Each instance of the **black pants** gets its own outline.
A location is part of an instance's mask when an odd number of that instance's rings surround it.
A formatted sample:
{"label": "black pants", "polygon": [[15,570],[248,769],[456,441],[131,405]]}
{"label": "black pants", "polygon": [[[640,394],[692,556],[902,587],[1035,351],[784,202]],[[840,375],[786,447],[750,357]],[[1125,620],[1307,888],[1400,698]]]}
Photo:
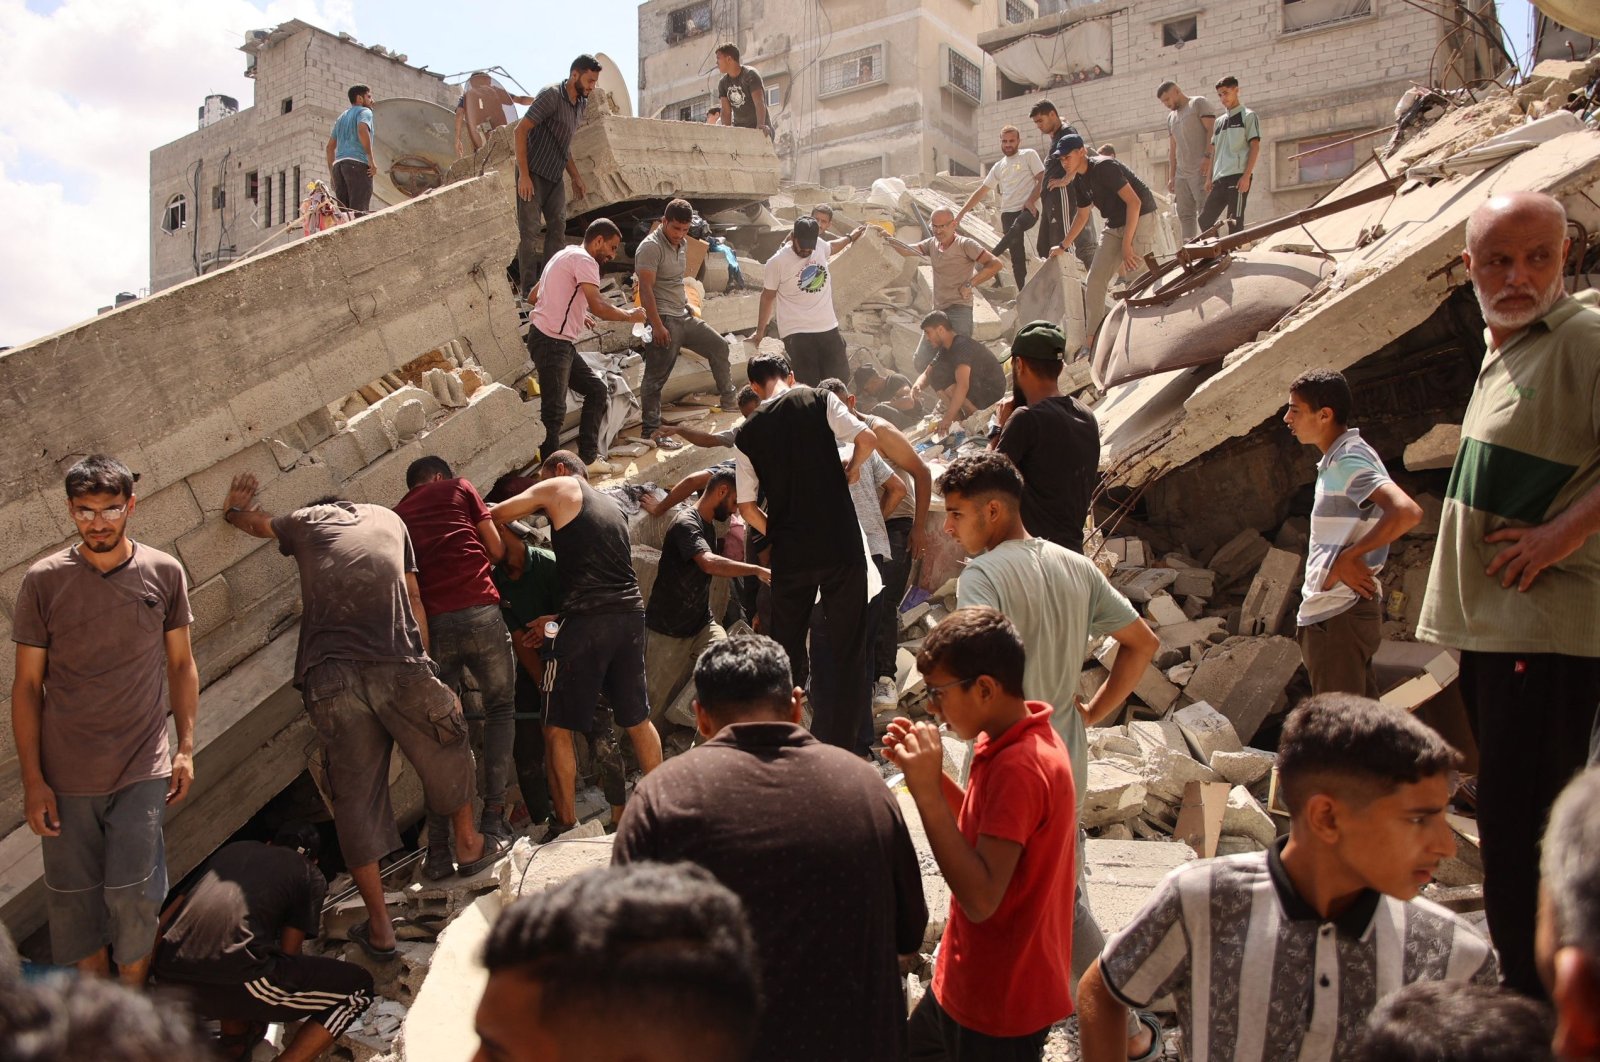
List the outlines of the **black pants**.
{"label": "black pants", "polygon": [[1201,210],[1198,223],[1199,228],[1202,233],[1216,223],[1225,213],[1230,221],[1225,232],[1237,232],[1242,228],[1248,192],[1240,192],[1237,188],[1243,174],[1236,174],[1215,179]]}
{"label": "black pants", "polygon": [[835,378],[848,382],[850,374],[846,345],[839,330],[835,328],[825,332],[811,333],[794,333],[782,339],[786,353],[797,382],[814,387],[827,378]]}
{"label": "black pants", "polygon": [[813,716],[812,733],[822,742],[848,749],[855,746],[863,720],[870,712],[871,694],[867,672],[871,651],[865,556],[858,556],[845,563],[823,569],[797,569],[780,563],[774,567],[772,582],[772,635],[789,655],[795,685],[804,687],[808,677],[807,636],[813,606],[819,590],[829,644],[834,648],[836,697],[823,698],[812,704]]}
{"label": "black pants", "polygon": [[[1047,258],[1053,248],[1060,245],[1071,225],[1072,209],[1070,205],[1071,197],[1070,189],[1055,190],[1047,187],[1041,193],[1040,226],[1036,244],[1039,257]],[[1085,225],[1074,242],[1073,250],[1086,269],[1090,264],[1099,245],[1091,223]],[[1052,178],[1052,172],[1046,172],[1046,183]]]}
{"label": "black pants", "polygon": [[1009,250],[1016,285],[1020,289],[1025,282],[1027,257],[1024,236],[1038,221],[1038,216],[1027,209],[1014,212],[1001,212],[1000,217],[1003,236],[991,250],[995,256]]}
{"label": "black pants", "polygon": [[992,1037],[961,1026],[940,1007],[930,987],[908,1019],[909,1062],[1039,1062],[1049,1031],[1048,1026],[1029,1035],[1017,1037]]}
{"label": "black pants", "polygon": [[1585,767],[1600,705],[1600,659],[1560,655],[1462,652],[1460,684],[1480,749],[1478,816],[1485,876],[1484,899],[1492,940],[1498,952],[1506,984],[1537,999],[1545,996],[1533,959],[1539,883],[1539,842],[1551,805],[1570,779]]}
{"label": "black pants", "polygon": [[351,159],[342,159],[334,163],[332,178],[334,195],[344,206],[358,214],[369,213],[373,189],[373,177],[368,174],[367,164]]}
{"label": "black pants", "polygon": [[908,516],[886,521],[891,550],[887,564],[880,566],[885,589],[879,599],[878,627],[875,642],[875,677],[892,677],[897,673],[898,627],[898,608],[905,594],[911,567],[910,540],[915,521]]}
{"label": "black pants", "polygon": [[569,342],[544,335],[535,327],[530,327],[525,341],[536,369],[540,388],[541,421],[546,433],[539,454],[544,459],[561,447],[560,438],[566,413],[567,390],[576,391],[583,399],[578,440],[578,455],[587,465],[599,458],[598,436],[609,399],[609,393],[604,382]]}
{"label": "black pants", "polygon": [[513,756],[517,778],[523,800],[531,820],[537,824],[549,818],[550,808],[543,730],[543,698],[538,679],[529,674],[518,664],[514,699],[515,721]]}
{"label": "black pants", "polygon": [[267,974],[236,983],[219,984],[184,980],[182,965],[163,960],[164,944],[158,951],[155,973],[161,984],[177,986],[185,992],[196,1014],[205,1019],[253,1022],[286,1022],[310,1019],[338,1038],[371,1004],[374,987],[372,975],[360,965],[329,958],[303,955],[277,957]]}

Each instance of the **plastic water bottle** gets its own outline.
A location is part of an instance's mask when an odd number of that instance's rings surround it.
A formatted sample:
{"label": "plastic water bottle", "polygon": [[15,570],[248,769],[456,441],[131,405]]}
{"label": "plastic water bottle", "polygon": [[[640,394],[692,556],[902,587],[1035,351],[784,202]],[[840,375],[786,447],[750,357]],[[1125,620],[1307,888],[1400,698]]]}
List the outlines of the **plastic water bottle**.
{"label": "plastic water bottle", "polygon": [[653,329],[649,324],[640,322],[633,325],[632,330],[632,335],[648,345],[653,342]]}

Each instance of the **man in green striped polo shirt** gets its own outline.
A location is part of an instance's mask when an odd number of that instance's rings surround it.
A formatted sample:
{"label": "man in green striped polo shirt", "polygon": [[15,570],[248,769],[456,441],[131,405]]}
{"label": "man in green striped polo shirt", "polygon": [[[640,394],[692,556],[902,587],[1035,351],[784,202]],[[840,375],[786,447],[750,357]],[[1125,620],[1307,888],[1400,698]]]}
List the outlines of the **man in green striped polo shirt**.
{"label": "man in green striped polo shirt", "polygon": [[1487,324],[1486,351],[1463,423],[1417,636],[1462,650],[1461,683],[1481,748],[1478,801],[1489,925],[1508,984],[1531,995],[1542,995],[1533,950],[1538,884],[1537,836],[1554,798],[1586,761],[1600,701],[1600,456],[1600,300],[1593,292],[1565,295],[1562,274],[1569,243],[1564,208],[1550,196],[1525,192],[1491,198],[1468,221],[1464,259]]}

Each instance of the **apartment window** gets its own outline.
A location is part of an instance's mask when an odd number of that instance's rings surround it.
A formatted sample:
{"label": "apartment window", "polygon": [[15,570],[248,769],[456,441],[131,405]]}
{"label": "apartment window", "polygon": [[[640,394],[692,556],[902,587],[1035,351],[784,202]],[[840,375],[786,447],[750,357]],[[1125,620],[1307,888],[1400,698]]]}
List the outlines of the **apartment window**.
{"label": "apartment window", "polygon": [[270,172],[262,185],[263,189],[262,211],[259,216],[258,227],[269,228],[273,226],[273,182]]}
{"label": "apartment window", "polygon": [[947,46],[944,85],[953,89],[976,105],[982,101],[982,71],[980,66],[954,49]]}
{"label": "apartment window", "polygon": [[1372,0],[1282,0],[1284,32],[1291,32],[1321,27],[1347,21],[1369,17],[1372,13]]}
{"label": "apartment window", "polygon": [[[1309,184],[1339,181],[1350,175],[1356,169],[1358,141],[1351,140],[1353,133],[1346,132],[1337,134],[1291,141],[1280,147],[1280,173],[1289,174],[1287,184]],[[1287,156],[1300,156],[1291,162]]]}
{"label": "apartment window", "polygon": [[1033,10],[1022,0],[1006,0],[1005,7],[1006,21],[1011,24],[1021,23],[1031,20],[1034,16]]}
{"label": "apartment window", "polygon": [[1162,23],[1162,47],[1182,47],[1185,43],[1197,39],[1198,16],[1191,16]]}
{"label": "apartment window", "polygon": [[670,12],[668,16],[666,41],[672,43],[710,32],[712,25],[712,10],[710,0],[706,0]]}
{"label": "apartment window", "polygon": [[162,217],[161,226],[164,231],[170,234],[185,228],[187,223],[187,198],[181,194],[175,194],[168,200]]}
{"label": "apartment window", "polygon": [[293,185],[294,195],[297,205],[300,197],[304,192],[304,187],[301,180],[301,168],[297,165],[293,170]]}
{"label": "apartment window", "polygon": [[245,198],[253,203],[259,201],[259,176],[258,171],[253,170],[247,172],[244,177],[245,185]]}
{"label": "apartment window", "polygon": [[820,184],[830,187],[845,185],[860,189],[870,188],[874,181],[884,176],[884,161],[882,155],[842,165],[822,168],[820,172]]}
{"label": "apartment window", "polygon": [[775,85],[768,85],[766,88],[766,94],[767,106],[769,110],[780,107],[782,103],[782,91],[781,86]]}
{"label": "apartment window", "polygon": [[885,80],[884,45],[878,44],[824,60],[821,69],[820,97],[881,83]]}
{"label": "apartment window", "polygon": [[213,209],[219,211],[225,208],[226,202],[225,188],[220,185],[212,187],[212,197]]}
{"label": "apartment window", "polygon": [[280,114],[286,115],[292,112],[293,108],[293,98],[284,98],[280,104]]}
{"label": "apartment window", "polygon": [[280,171],[278,175],[279,223],[287,222],[288,197],[287,190],[287,176],[285,171]]}
{"label": "apartment window", "polygon": [[717,103],[710,95],[671,104],[664,108],[660,116],[664,119],[703,123],[711,106]]}

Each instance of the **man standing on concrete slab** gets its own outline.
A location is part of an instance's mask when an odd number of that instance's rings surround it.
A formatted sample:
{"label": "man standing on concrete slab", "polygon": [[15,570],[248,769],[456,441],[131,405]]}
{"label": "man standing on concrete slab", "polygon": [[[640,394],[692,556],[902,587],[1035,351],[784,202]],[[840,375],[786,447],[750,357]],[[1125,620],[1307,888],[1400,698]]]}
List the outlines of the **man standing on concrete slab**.
{"label": "man standing on concrete slab", "polygon": [[1056,146],[1065,176],[1058,183],[1071,185],[1076,213],[1066,238],[1051,253],[1052,257],[1069,249],[1077,235],[1088,226],[1092,206],[1099,211],[1105,226],[1089,269],[1085,292],[1087,336],[1092,336],[1107,312],[1106,297],[1111,281],[1118,274],[1136,275],[1144,270],[1144,257],[1155,250],[1156,200],[1146,185],[1124,164],[1115,159],[1089,154],[1081,138],[1074,135],[1061,138]]}
{"label": "man standing on concrete slab", "polygon": [[[958,234],[954,214],[946,209],[938,209],[928,219],[935,234],[911,246],[890,236],[887,243],[904,257],[922,257],[929,260],[933,276],[932,302],[934,310],[944,313],[955,331],[966,336],[972,336],[974,325],[974,291],[1002,269],[1003,261],[970,238]],[[921,373],[933,359],[937,351],[925,337],[914,354],[914,368]]]}
{"label": "man standing on concrete slab", "polygon": [[299,568],[303,605],[294,678],[326,756],[326,775],[342,854],[367,910],[369,920],[352,928],[351,937],[374,959],[387,962],[397,957],[393,927],[385,903],[378,860],[402,845],[391,804],[388,773],[392,749],[397,743],[420,777],[428,812],[450,818],[459,873],[467,877],[490,867],[509,845],[478,833],[473,812],[475,769],[462,710],[455,694],[435,677],[413,546],[404,521],[388,508],[326,497],[280,517],[258,508],[256,477],[247,473],[236,476],[224,505],[224,520],[253,537],[276,540],[281,554],[294,557]]}
{"label": "man standing on concrete slab", "polygon": [[[407,470],[408,492],[395,508],[410,535],[418,566],[417,579],[430,633],[429,654],[438,666],[439,679],[459,695],[465,675],[470,672],[484,711],[482,755],[486,763],[479,831],[497,837],[508,836],[505,792],[511,781],[514,734],[515,661],[509,635],[500,614],[500,597],[493,580],[493,567],[507,552],[487,507],[470,481],[455,477],[447,462],[435,455],[414,460]],[[424,877],[437,881],[454,873],[448,837],[449,824],[443,815],[430,815]]]}
{"label": "man standing on concrete slab", "polygon": [[1081,554],[1085,524],[1099,477],[1098,463],[1100,448],[1098,425],[1093,412],[1075,398],[1061,394],[1059,387],[1066,341],[1059,327],[1048,321],[1034,321],[1019,329],[1011,351],[1016,393],[1011,401],[1001,405],[997,434],[991,436],[992,448],[1009,458],[1022,476],[1021,517],[1029,533]]}
{"label": "man standing on concrete slab", "polygon": [[847,347],[841,336],[833,304],[828,259],[855,242],[864,230],[864,225],[836,241],[819,240],[820,223],[812,216],[803,216],[795,221],[790,239],[766,262],[756,335],[759,341],[776,312],[777,328],[798,382],[814,387],[824,379],[849,375]]}
{"label": "man standing on concrete slab", "polygon": [[[592,55],[582,54],[572,61],[567,80],[542,89],[516,126],[514,137],[517,183],[516,215],[519,234],[517,257],[520,291],[525,297],[539,277],[541,269],[564,247],[567,203],[564,175],[570,176],[575,198],[582,199],[587,190],[571,158],[571,141],[585,114],[588,96],[594,91],[602,66]],[[542,258],[536,242],[541,216],[544,233]]]}
{"label": "man standing on concrete slab", "polygon": [[724,43],[715,50],[715,59],[718,70],[722,75],[717,88],[722,124],[732,126],[767,130],[769,126],[766,93],[760,74],[752,68],[741,66],[739,49],[734,43]]}
{"label": "man standing on concrete slab", "polygon": [[1555,1006],[1557,1020],[1554,1047],[1560,1059],[1581,1062],[1600,1060],[1600,862],[1594,855],[1600,848],[1600,768],[1591,768],[1571,781],[1554,804],[1541,848],[1543,882],[1536,944],[1540,974]]}
{"label": "man standing on concrete slab", "polygon": [[[661,740],[651,721],[646,687],[644,606],[634,568],[627,520],[615,500],[591,487],[580,459],[569,451],[555,451],[542,463],[539,483],[491,508],[492,517],[499,525],[541,511],[549,518],[561,591],[562,615],[547,617],[527,640],[540,649],[545,671],[544,739],[552,805],[552,820],[538,843],[545,843],[576,826],[576,761],[573,733],[591,734],[599,698],[604,694],[617,724],[628,733],[642,771],[647,774],[661,763]],[[545,625],[554,621],[559,625],[553,642],[546,636]]]}
{"label": "man standing on concrete slab", "polygon": [[917,856],[897,802],[873,768],[843,750],[824,745],[800,726],[802,703],[783,649],[771,639],[751,634],[713,644],[694,668],[696,722],[705,742],[641,783],[617,833],[614,861],[689,862],[705,868],[741,896],[758,946],[766,1008],[759,1033],[760,1057],[768,1062],[876,1062],[905,1056],[905,1016],[897,956],[919,951],[928,917]]}
{"label": "man standing on concrete slab", "polygon": [[[1154,658],[1160,641],[1128,601],[1085,556],[1030,535],[1021,518],[1023,481],[1015,466],[1001,453],[983,452],[954,460],[938,483],[945,505],[945,529],[972,558],[959,577],[957,592],[960,609],[984,606],[1001,611],[1015,626],[1029,650],[1022,685],[1026,697],[1052,705],[1051,725],[1062,739],[1071,761],[1078,808],[1087,794],[1088,768],[1087,727],[1098,724],[1122,706]],[[1078,873],[1072,940],[1073,986],[1097,956],[1105,941],[1087,900],[1083,853],[1084,835],[1077,831]],[[1086,705],[1078,695],[1085,645],[1108,634],[1119,646],[1109,675]],[[1136,1015],[1128,1018],[1128,1057],[1142,1057],[1152,1040]]]}
{"label": "man standing on concrete slab", "polygon": [[712,615],[710,601],[712,577],[721,576],[735,579],[753,577],[770,584],[771,572],[763,567],[729,559],[718,554],[713,523],[730,519],[735,509],[736,473],[730,466],[712,471],[695,505],[674,509],[662,545],[657,576],[645,614],[646,638],[645,668],[652,721],[659,722],[691,672],[695,661],[709,646],[728,637]]}
{"label": "man standing on concrete slab", "polygon": [[325,151],[335,196],[343,206],[359,217],[369,212],[376,169],[372,140],[374,127],[371,90],[365,85],[354,85],[347,92],[351,106],[335,120]]}
{"label": "man standing on concrete slab", "polygon": [[955,220],[957,227],[970,210],[984,198],[990,188],[997,188],[1003,237],[990,251],[997,256],[1009,249],[1016,288],[1020,289],[1026,281],[1027,254],[1024,244],[1024,235],[1038,220],[1037,202],[1045,168],[1035,149],[1020,149],[1020,132],[1015,126],[1007,125],[1001,129],[1000,140],[1002,155],[957,213]]}
{"label": "man standing on concrete slab", "polygon": [[[837,704],[814,704],[813,732],[825,743],[852,748],[870,711],[868,672],[870,657],[866,555],[849,488],[877,446],[876,434],[833,394],[796,384],[789,365],[781,355],[765,354],[751,360],[746,370],[763,403],[737,435],[737,499],[745,524],[772,543],[772,634],[790,657],[796,684],[804,686],[807,675],[806,635],[819,590],[830,644],[835,647],[841,686],[849,695]],[[838,448],[852,445],[851,458],[842,464]],[[766,511],[756,502],[765,493]]]}
{"label": "man standing on concrete slab", "polygon": [[[1062,136],[1079,135],[1074,126],[1063,123],[1054,104],[1048,100],[1040,100],[1030,109],[1030,117],[1036,128],[1045,138],[1045,174],[1036,195],[1040,204],[1040,226],[1036,242],[1038,257],[1047,257],[1054,246],[1061,243],[1070,223],[1072,213],[1070,187],[1063,189],[1050,188],[1050,181],[1063,176],[1055,146]],[[1086,226],[1075,242],[1075,252],[1086,268],[1092,260],[1097,245],[1092,229]],[[1032,208],[1035,199],[1031,199],[1024,207]]]}
{"label": "man standing on concrete slab", "polygon": [[1530,995],[1541,992],[1533,961],[1534,919],[1538,886],[1535,837],[1557,792],[1585,764],[1600,702],[1600,626],[1594,622],[1600,591],[1600,361],[1600,312],[1595,294],[1565,295],[1562,272],[1568,249],[1566,214],[1558,200],[1536,193],[1516,193],[1490,199],[1468,220],[1464,260],[1487,325],[1487,350],[1465,415],[1416,636],[1461,650],[1461,692],[1476,721],[1480,758],[1478,806],[1485,874],[1485,909],[1508,984]]}
{"label": "man standing on concrete slab", "polygon": [[[25,816],[30,831],[40,836],[53,961],[92,976],[109,976],[113,959],[122,982],[137,987],[145,982],[167,880],[162,824],[165,808],[183,801],[193,782],[194,733],[198,704],[198,675],[190,644],[191,615],[183,567],[175,558],[128,538],[128,524],[136,506],[135,477],[120,460],[97,453],[74,464],[65,477],[66,506],[82,542],[49,555],[27,569],[13,611],[12,638],[16,645],[12,719]],[[179,746],[169,754],[167,720],[169,700]]]}
{"label": "man standing on concrete slab", "polygon": [[952,423],[965,418],[1000,401],[1005,391],[1005,373],[997,359],[987,348],[967,334],[958,333],[949,315],[941,311],[934,311],[922,319],[923,343],[936,352],[912,386],[913,394],[919,397],[931,389],[944,400],[944,411],[936,430],[941,435],[949,431]]}
{"label": "man standing on concrete slab", "polygon": [[1184,242],[1194,239],[1200,230],[1198,223],[1199,212],[1206,199],[1213,154],[1212,135],[1216,119],[1214,106],[1204,96],[1188,97],[1174,81],[1165,81],[1157,89],[1158,100],[1169,110],[1168,192],[1174,195],[1175,208]]}
{"label": "man standing on concrete slab", "polygon": [[1289,406],[1283,420],[1300,443],[1316,446],[1323,455],[1318,463],[1304,584],[1297,618],[1299,642],[1313,693],[1347,692],[1377,699],[1380,693],[1371,661],[1382,639],[1382,594],[1377,579],[1392,544],[1421,521],[1422,509],[1391,479],[1378,453],[1348,423],[1354,402],[1345,376],[1333,370],[1308,370],[1291,382]]}
{"label": "man standing on concrete slab", "polygon": [[1239,81],[1230,74],[1218,81],[1215,88],[1226,113],[1215,121],[1212,136],[1213,161],[1206,187],[1207,195],[1197,223],[1201,232],[1208,230],[1226,213],[1228,220],[1227,232],[1236,232],[1243,228],[1247,199],[1260,153],[1261,139],[1259,120],[1255,112],[1243,106],[1239,98]]}
{"label": "man standing on concrete slab", "polygon": [[611,220],[600,217],[588,224],[582,246],[563,248],[547,261],[540,279],[528,297],[533,305],[526,343],[538,375],[540,391],[540,417],[546,433],[539,452],[546,455],[560,449],[568,389],[578,392],[583,400],[577,445],[579,454],[594,475],[607,475],[616,470],[599,451],[599,434],[609,400],[607,387],[574,346],[586,327],[589,313],[603,320],[642,323],[647,317],[642,309],[623,310],[599,294],[600,267],[614,259],[621,244],[621,232]]}
{"label": "man standing on concrete slab", "polygon": [[676,439],[656,434],[661,425],[662,392],[682,348],[687,348],[708,362],[724,409],[736,409],[736,396],[731,377],[728,341],[690,312],[685,285],[688,229],[693,219],[693,207],[684,199],[673,199],[666,206],[661,223],[640,243],[635,253],[635,267],[641,304],[653,333],[644,350],[645,368],[641,388],[641,438],[663,450],[679,450],[683,444]]}

